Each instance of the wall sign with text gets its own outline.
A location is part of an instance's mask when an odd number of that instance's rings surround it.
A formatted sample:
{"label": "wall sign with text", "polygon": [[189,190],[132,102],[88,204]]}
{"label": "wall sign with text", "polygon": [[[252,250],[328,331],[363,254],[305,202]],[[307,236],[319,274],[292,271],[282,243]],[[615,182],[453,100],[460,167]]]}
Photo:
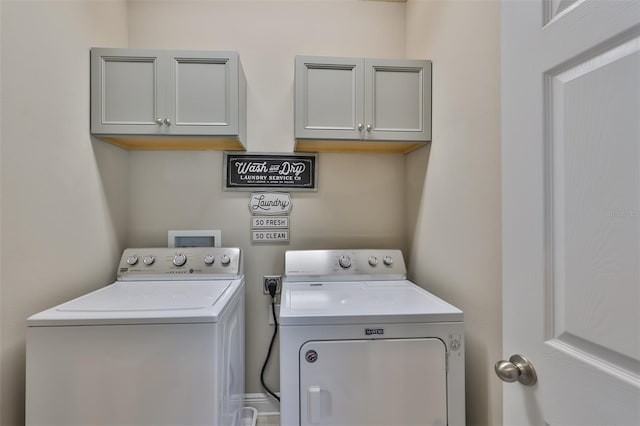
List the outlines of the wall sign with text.
{"label": "wall sign with text", "polygon": [[250,194],[249,201],[249,210],[251,214],[251,243],[289,243],[290,239],[289,228],[289,215],[292,208],[292,202],[290,194],[285,192],[255,192]]}
{"label": "wall sign with text", "polygon": [[261,154],[224,152],[224,190],[234,191],[253,191],[257,189],[291,191],[317,191],[317,154]]}

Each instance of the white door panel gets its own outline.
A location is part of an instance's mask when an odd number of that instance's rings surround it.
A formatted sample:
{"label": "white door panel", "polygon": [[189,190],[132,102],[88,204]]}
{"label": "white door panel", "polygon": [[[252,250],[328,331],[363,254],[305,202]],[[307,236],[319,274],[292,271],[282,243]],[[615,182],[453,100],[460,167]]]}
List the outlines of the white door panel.
{"label": "white door panel", "polygon": [[555,1],[503,2],[503,256],[504,356],[522,352],[532,363],[538,372],[538,383],[530,388],[517,383],[504,385],[504,424],[562,424],[640,425],[640,14],[640,1]]}
{"label": "white door panel", "polygon": [[325,425],[346,426],[350,425],[387,426],[447,425],[446,351],[444,343],[438,339],[426,339],[391,339],[371,340],[315,341],[306,343],[300,350],[300,383],[301,425]]}

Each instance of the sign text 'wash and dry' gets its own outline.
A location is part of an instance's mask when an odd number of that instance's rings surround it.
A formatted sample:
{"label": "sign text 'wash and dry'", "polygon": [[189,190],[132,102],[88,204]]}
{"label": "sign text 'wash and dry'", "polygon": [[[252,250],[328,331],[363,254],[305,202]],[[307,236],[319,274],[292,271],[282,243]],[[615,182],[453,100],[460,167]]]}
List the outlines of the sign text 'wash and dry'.
{"label": "sign text 'wash and dry'", "polygon": [[281,155],[269,154],[225,153],[225,190],[249,190],[258,188],[277,189],[288,191],[316,191],[316,154],[307,155],[291,154]]}

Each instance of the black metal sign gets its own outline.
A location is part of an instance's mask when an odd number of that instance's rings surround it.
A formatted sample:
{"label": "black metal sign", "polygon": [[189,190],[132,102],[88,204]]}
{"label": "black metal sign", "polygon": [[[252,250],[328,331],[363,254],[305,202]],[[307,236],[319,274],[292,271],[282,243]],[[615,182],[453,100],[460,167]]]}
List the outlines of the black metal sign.
{"label": "black metal sign", "polygon": [[224,152],[224,160],[225,190],[253,191],[257,188],[268,190],[291,191],[317,191],[317,170],[316,166],[317,154],[260,154]]}

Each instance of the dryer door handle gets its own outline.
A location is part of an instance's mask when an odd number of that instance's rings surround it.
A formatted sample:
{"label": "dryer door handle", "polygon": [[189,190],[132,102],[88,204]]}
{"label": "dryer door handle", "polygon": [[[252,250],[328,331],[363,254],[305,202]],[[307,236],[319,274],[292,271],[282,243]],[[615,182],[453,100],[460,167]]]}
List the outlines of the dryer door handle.
{"label": "dryer door handle", "polygon": [[319,386],[312,386],[308,388],[307,397],[308,395],[308,417],[309,423],[314,424],[319,424],[322,417],[322,402],[321,397],[322,391]]}

